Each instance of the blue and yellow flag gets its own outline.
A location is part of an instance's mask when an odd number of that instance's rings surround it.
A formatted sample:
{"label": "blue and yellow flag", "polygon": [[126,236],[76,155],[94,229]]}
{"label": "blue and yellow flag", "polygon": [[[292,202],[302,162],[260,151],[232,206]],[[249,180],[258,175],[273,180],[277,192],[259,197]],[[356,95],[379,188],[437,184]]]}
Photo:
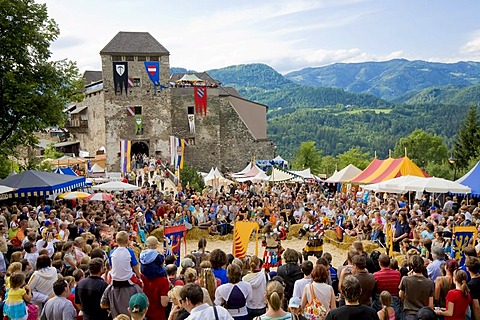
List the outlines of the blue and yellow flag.
{"label": "blue and yellow flag", "polygon": [[451,257],[455,259],[460,265],[464,265],[465,259],[464,249],[469,246],[475,246],[475,241],[477,237],[477,231],[476,227],[472,226],[466,227],[454,227],[452,241],[452,248]]}

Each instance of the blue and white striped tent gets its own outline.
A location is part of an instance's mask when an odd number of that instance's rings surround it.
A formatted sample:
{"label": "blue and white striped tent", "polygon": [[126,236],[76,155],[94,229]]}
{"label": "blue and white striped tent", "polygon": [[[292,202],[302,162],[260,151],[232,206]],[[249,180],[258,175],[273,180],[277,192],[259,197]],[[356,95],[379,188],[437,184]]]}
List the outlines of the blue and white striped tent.
{"label": "blue and white striped tent", "polygon": [[44,172],[32,170],[27,170],[0,180],[0,185],[3,185],[17,189],[9,194],[9,197],[12,198],[36,196],[48,196],[54,193],[61,193],[85,186],[85,177],[73,176],[48,172]]}

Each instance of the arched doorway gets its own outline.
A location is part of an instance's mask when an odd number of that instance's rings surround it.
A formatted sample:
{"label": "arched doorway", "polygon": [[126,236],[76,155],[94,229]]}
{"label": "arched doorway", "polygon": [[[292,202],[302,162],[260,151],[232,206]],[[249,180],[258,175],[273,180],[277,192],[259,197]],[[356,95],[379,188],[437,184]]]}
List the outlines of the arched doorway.
{"label": "arched doorway", "polygon": [[[135,141],[137,142],[132,142],[131,149],[131,154],[132,160],[131,158],[132,167],[135,169],[143,168],[145,164],[145,160],[147,159],[149,158],[149,147],[147,142],[141,141]],[[145,159],[145,155],[146,155],[146,159]]]}

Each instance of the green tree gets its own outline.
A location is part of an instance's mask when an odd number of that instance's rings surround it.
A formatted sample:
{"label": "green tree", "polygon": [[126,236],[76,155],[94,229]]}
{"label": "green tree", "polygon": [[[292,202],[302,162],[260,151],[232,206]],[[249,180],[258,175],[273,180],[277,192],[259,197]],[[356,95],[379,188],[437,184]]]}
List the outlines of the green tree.
{"label": "green tree", "polygon": [[75,63],[66,60],[58,61],[50,61],[51,54],[50,45],[59,36],[59,29],[55,21],[48,17],[46,4],[36,4],[34,0],[5,0],[0,2],[0,30],[4,30],[0,34],[0,150],[10,154],[17,145],[32,145],[36,140],[33,133],[47,127],[62,124],[64,117],[63,110],[67,102],[79,99],[83,83],[79,76]]}
{"label": "green tree", "polygon": [[371,161],[371,157],[369,152],[363,152],[360,147],[356,146],[341,154],[337,155],[338,163],[338,171],[344,168],[350,164],[352,164],[362,170],[366,168]]}
{"label": "green tree", "polygon": [[478,157],[480,149],[480,123],[478,118],[477,107],[471,106],[468,110],[464,121],[457,133],[456,138],[454,142],[454,156],[456,159],[456,163],[457,167],[462,168],[466,168],[470,160]]}
{"label": "green tree", "polygon": [[314,141],[308,141],[306,142],[302,142],[299,148],[296,152],[294,156],[293,162],[292,164],[295,169],[301,170],[305,169],[310,168],[312,173],[316,174],[320,173],[320,169],[322,165],[322,155],[321,151],[317,149]]}
{"label": "green tree", "polygon": [[337,159],[332,156],[328,155],[327,156],[323,156],[321,159],[321,165],[319,169],[319,173],[322,173],[328,175],[326,176],[331,176],[335,170],[337,162]]}
{"label": "green tree", "polygon": [[200,191],[203,190],[204,186],[204,181],[200,174],[193,168],[185,164],[183,168],[180,172],[181,183],[183,188],[185,188],[188,184],[192,189],[193,187],[196,191]]}
{"label": "green tree", "polygon": [[407,154],[410,159],[423,169],[430,163],[441,164],[448,158],[448,150],[442,138],[438,135],[426,132],[420,129],[416,129],[407,137],[399,139],[394,148],[394,157],[404,157],[406,148]]}
{"label": "green tree", "polygon": [[64,155],[63,153],[56,150],[53,143],[52,143],[44,150],[44,154],[43,154],[45,159],[57,159],[63,156]]}

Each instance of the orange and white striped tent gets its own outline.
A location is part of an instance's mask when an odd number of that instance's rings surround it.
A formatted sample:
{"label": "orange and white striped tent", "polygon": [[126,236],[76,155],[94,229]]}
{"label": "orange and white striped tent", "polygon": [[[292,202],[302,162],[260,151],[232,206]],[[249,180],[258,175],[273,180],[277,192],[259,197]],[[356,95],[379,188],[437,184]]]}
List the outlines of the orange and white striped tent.
{"label": "orange and white striped tent", "polygon": [[371,184],[376,183],[407,175],[423,177],[429,177],[429,175],[416,165],[412,160],[407,157],[400,158],[390,158],[382,160],[376,158],[367,166],[368,167],[355,177],[348,182],[359,184]]}

